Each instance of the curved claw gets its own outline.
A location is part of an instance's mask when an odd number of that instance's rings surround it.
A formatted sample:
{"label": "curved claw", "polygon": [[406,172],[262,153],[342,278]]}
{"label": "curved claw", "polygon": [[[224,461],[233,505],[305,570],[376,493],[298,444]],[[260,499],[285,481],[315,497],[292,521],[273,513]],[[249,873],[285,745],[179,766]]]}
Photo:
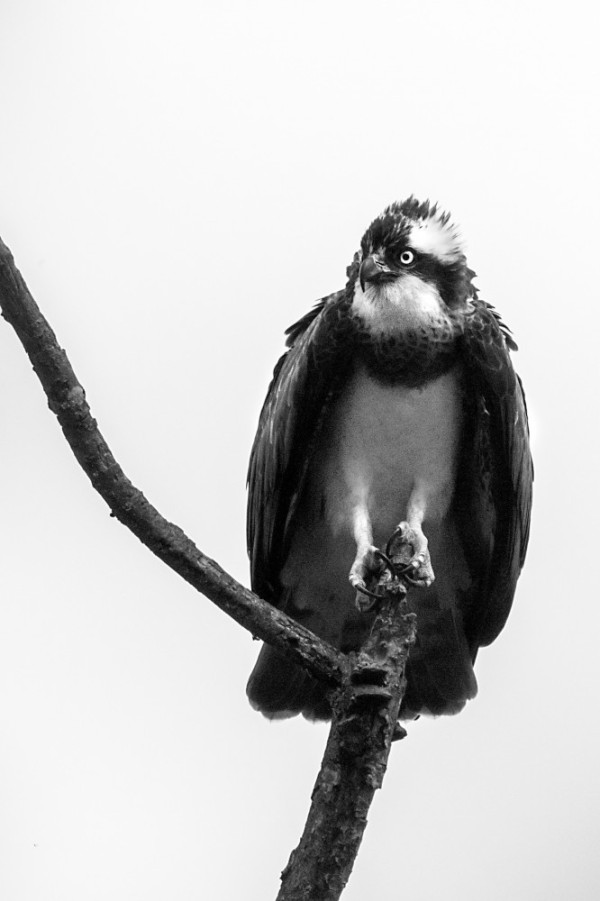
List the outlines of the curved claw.
{"label": "curved claw", "polygon": [[[382,561],[385,567],[393,578],[396,576],[396,570],[394,565],[388,556],[378,548],[372,548],[371,552],[373,556]],[[362,594],[377,600],[381,599],[382,595],[367,588],[363,580],[355,580],[351,578],[351,583],[354,588]]]}
{"label": "curved claw", "polygon": [[352,586],[359,592],[364,595],[376,600],[380,600],[382,596],[368,589],[365,585],[361,585],[361,584],[357,582]]}
{"label": "curved claw", "polygon": [[420,580],[411,578],[410,576],[405,573],[402,573],[404,580],[410,584],[411,585],[418,587],[423,587],[423,582]]}
{"label": "curved claw", "polygon": [[[349,574],[350,585],[356,592],[355,603],[358,610],[362,613],[372,610],[377,602],[381,602],[387,590],[398,585],[398,569],[388,554],[371,545],[359,550]],[[367,584],[374,586],[375,590],[368,588]]]}
{"label": "curved claw", "polygon": [[[395,566],[395,573],[413,586],[428,587],[435,580],[427,547],[427,540],[418,526],[412,527],[406,522],[402,522],[396,528],[392,534],[386,546],[386,554],[392,557],[392,550],[396,551],[393,556],[399,558]],[[400,562],[408,557],[407,562]]]}
{"label": "curved claw", "polygon": [[421,559],[417,558],[403,565],[395,565],[396,572],[400,575],[405,575],[412,571],[417,571],[422,561]]}
{"label": "curved claw", "polygon": [[373,552],[375,556],[381,559],[387,569],[393,578],[396,574],[397,570],[395,566],[388,555],[382,551],[378,548],[374,548]]}
{"label": "curved claw", "polygon": [[404,533],[404,526],[405,525],[401,524],[395,528],[390,537],[386,545],[385,553],[389,559],[389,557],[391,554],[391,548],[395,539],[399,536],[402,536]]}

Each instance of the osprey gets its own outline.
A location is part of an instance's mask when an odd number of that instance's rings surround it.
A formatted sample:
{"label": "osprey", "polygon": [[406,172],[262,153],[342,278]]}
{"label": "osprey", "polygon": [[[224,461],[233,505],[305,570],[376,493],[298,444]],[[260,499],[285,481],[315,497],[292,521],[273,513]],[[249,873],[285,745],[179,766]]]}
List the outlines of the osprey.
{"label": "osprey", "polygon": [[[457,713],[478,691],[473,666],[478,648],[494,641],[506,622],[527,548],[533,476],[524,393],[509,356],[516,345],[494,308],[478,298],[455,225],[437,206],[411,198],[388,207],[369,227],[347,272],[347,287],[320,300],[312,310],[286,331],[288,351],[279,360],[263,407],[249,465],[248,540],[253,590],[344,652],[359,649],[374,620],[372,589],[386,561],[381,549],[399,529],[411,548],[409,607],[417,614],[417,641],[410,655],[401,718]],[[312,720],[332,715],[324,686],[272,647],[264,645],[246,687],[251,704],[271,719],[302,713]]]}

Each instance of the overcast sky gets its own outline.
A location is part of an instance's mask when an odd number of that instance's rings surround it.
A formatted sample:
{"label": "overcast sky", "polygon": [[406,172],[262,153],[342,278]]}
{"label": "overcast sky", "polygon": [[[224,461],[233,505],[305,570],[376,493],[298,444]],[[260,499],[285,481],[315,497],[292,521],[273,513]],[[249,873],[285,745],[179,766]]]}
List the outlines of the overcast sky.
{"label": "overcast sky", "polygon": [[[242,582],[249,583],[245,544],[245,473],[258,414],[286,329],[319,297],[343,286],[347,266],[368,223],[387,203],[412,193],[437,200],[459,221],[482,296],[499,308],[521,347],[515,361],[528,391],[536,466],[535,502],[530,553],[507,628],[477,659],[480,694],[459,717],[417,722],[394,751],[344,900],[587,901],[600,896],[599,592],[597,583],[598,417],[598,24],[589,2],[321,2],[2,0],[0,10],[0,231],[86,389],[93,413],[127,474],[159,509]],[[183,901],[275,898],[280,872],[300,835],[328,730],[300,720],[271,724],[247,707],[244,686],[258,649],[250,636],[160,563],[113,518],[74,461],[16,337],[5,323],[0,329],[0,548],[0,895],[4,901]]]}

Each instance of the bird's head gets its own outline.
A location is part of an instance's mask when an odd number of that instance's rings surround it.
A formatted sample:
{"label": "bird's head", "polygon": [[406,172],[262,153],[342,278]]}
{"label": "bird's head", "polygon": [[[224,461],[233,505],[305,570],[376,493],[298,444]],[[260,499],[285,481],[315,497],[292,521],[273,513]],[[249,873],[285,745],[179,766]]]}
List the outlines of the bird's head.
{"label": "bird's head", "polygon": [[422,203],[411,197],[404,201],[392,204],[370,224],[361,242],[361,248],[348,270],[348,286],[353,298],[353,310],[371,330],[385,332],[417,327],[464,310],[475,291],[471,283],[475,273],[467,267],[466,260],[456,226],[451,221],[449,215],[427,201]]}

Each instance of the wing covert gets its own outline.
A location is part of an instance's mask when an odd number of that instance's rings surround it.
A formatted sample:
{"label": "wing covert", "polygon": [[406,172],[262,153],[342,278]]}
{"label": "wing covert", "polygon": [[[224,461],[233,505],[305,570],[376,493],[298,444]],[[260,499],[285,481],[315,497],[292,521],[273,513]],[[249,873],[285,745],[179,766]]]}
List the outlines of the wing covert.
{"label": "wing covert", "polygon": [[347,314],[349,302],[343,290],[321,299],[312,310],[287,330],[289,350],[279,359],[262,409],[250,459],[248,478],[247,542],[250,559],[252,588],[261,596],[276,603],[278,590],[277,578],[287,552],[291,521],[300,496],[317,434],[327,405],[338,389],[351,359],[350,318]]}
{"label": "wing covert", "polygon": [[509,350],[516,350],[516,346],[507,328],[490,305],[476,298],[472,302],[472,313],[467,317],[464,337],[467,389],[466,445],[458,478],[459,519],[464,548],[472,570],[478,573],[483,588],[467,620],[467,631],[473,654],[479,646],[491,643],[503,628],[511,607],[518,577],[524,562],[528,542],[531,508],[533,473],[525,398],[521,382],[512,365]]}

